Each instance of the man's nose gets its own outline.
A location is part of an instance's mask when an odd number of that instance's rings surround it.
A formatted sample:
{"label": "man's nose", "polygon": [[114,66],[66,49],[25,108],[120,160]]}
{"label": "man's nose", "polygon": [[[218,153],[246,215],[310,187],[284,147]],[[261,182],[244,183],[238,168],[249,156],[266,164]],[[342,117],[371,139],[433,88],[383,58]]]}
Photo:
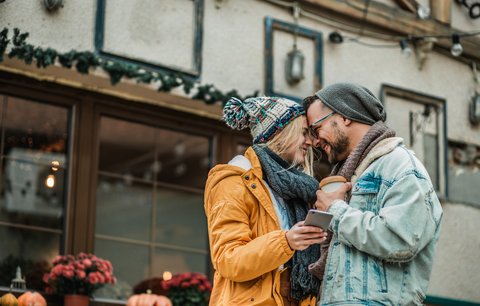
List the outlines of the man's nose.
{"label": "man's nose", "polygon": [[313,146],[314,147],[316,148],[320,146],[320,140],[318,138],[314,138],[312,142]]}

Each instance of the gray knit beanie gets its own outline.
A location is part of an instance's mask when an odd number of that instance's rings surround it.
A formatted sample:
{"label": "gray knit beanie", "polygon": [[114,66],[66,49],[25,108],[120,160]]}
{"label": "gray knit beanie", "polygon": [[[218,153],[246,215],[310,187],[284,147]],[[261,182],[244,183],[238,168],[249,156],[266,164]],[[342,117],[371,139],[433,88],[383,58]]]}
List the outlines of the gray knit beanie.
{"label": "gray knit beanie", "polygon": [[346,118],[369,125],[372,125],[376,122],[386,120],[386,115],[382,103],[366,88],[357,84],[347,83],[336,83],[319,90],[315,95],[327,106],[337,113]]}

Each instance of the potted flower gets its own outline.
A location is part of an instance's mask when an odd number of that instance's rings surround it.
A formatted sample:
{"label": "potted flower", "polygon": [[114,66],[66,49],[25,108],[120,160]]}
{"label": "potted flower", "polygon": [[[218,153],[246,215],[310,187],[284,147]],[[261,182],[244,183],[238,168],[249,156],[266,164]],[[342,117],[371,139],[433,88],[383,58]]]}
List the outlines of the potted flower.
{"label": "potted flower", "polygon": [[184,273],[175,275],[169,280],[164,280],[162,283],[162,287],[167,293],[168,298],[171,300],[174,306],[207,306],[212,288],[211,284],[205,275],[201,273]]}
{"label": "potted flower", "polygon": [[58,256],[54,258],[52,262],[53,266],[49,273],[44,274],[43,281],[47,284],[45,292],[59,294],[65,296],[65,306],[69,306],[71,301],[78,299],[82,300],[87,304],[90,296],[92,296],[93,292],[106,284],[113,284],[117,281],[113,274],[113,267],[109,261],[100,258],[92,254],[80,253],[75,257],[72,255]]}

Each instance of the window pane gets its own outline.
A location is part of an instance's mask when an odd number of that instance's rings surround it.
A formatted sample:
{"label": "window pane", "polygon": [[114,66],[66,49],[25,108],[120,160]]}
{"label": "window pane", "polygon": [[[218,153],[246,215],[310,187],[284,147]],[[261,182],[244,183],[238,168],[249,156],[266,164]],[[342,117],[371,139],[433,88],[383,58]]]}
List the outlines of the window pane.
{"label": "window pane", "polygon": [[149,248],[144,246],[101,239],[96,239],[95,244],[95,254],[100,257],[110,260],[114,268],[114,274],[117,279],[117,283],[114,285],[109,285],[103,290],[95,292],[95,296],[100,297],[105,297],[126,300],[132,293],[133,288],[139,281],[148,277],[149,273],[150,262],[149,253]]}
{"label": "window pane", "polygon": [[67,149],[68,127],[68,109],[61,107],[34,102],[12,97],[8,97],[5,112],[5,120],[4,124],[5,140],[3,154],[8,156],[12,148],[23,148],[35,153],[50,153],[65,154]]}
{"label": "window pane", "polygon": [[150,240],[153,185],[133,182],[129,180],[112,178],[100,176],[97,191],[96,230],[96,234],[127,238],[146,241]]}
{"label": "window pane", "polygon": [[143,125],[126,121],[104,117],[101,119],[100,136],[100,142],[99,167],[101,171],[125,175],[148,180],[152,180],[156,165],[154,163],[154,154],[155,150],[154,146],[155,132],[153,128]]}
{"label": "window pane", "polygon": [[54,233],[0,226],[0,239],[1,243],[0,252],[0,286],[9,287],[12,279],[15,278],[16,266],[20,267],[27,283],[28,289],[44,290],[44,286],[42,283],[43,274],[49,270],[49,261],[60,252],[60,239],[61,233]]}
{"label": "window pane", "polygon": [[158,170],[157,180],[162,182],[203,189],[208,172],[208,168],[210,164],[209,151],[209,139],[205,137],[201,137],[162,129],[158,131],[157,137],[158,157],[159,166]]}
{"label": "window pane", "polygon": [[185,191],[176,191],[158,187],[156,195],[157,200],[156,217],[157,222],[156,233],[156,241],[160,243],[176,245],[184,247],[193,248],[204,250],[208,249],[207,232],[207,228],[203,205],[203,195],[190,193]]}
{"label": "window pane", "polygon": [[68,108],[13,97],[1,96],[0,104],[1,132],[0,226],[0,286],[9,286],[14,276],[17,265],[21,268],[29,289],[43,290],[42,277],[47,270],[51,259],[60,253],[63,238],[64,212],[68,171],[67,150],[70,112]]}
{"label": "window pane", "polygon": [[60,229],[64,226],[62,220],[65,198],[66,170],[67,164],[66,149],[68,126],[68,109],[9,97],[4,112],[3,130],[5,134],[2,140],[4,145],[2,159],[2,181],[0,203],[0,221]]}
{"label": "window pane", "polygon": [[188,272],[198,272],[205,273],[209,259],[207,254],[190,253],[181,251],[171,250],[160,248],[156,248],[153,260],[153,266],[154,276],[162,277],[163,272],[167,271],[172,272],[172,274]]}
{"label": "window pane", "polygon": [[[208,272],[208,240],[206,222],[203,206],[203,188],[210,163],[210,138],[181,132],[109,118],[102,118],[101,123],[100,165],[100,173],[97,186],[96,233],[95,254],[110,259],[116,268],[115,274],[119,279],[119,284],[99,292],[97,296],[126,299],[134,287],[140,286],[154,278],[161,278],[166,269],[172,272]],[[119,298],[119,291],[130,292]]]}

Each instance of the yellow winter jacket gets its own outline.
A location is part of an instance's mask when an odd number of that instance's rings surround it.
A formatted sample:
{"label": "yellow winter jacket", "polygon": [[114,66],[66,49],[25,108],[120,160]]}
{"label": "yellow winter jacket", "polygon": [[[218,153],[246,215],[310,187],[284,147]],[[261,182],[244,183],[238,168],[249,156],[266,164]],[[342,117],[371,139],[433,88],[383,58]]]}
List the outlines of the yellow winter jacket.
{"label": "yellow winter jacket", "polygon": [[[238,166],[224,164],[215,166],[209,173],[206,185],[204,206],[207,218],[212,263],[215,270],[213,288],[210,300],[210,305],[284,305],[280,292],[280,276],[279,267],[284,264],[293,256],[294,252],[289,246],[285,235],[286,231],[281,230],[268,190],[262,178],[262,172],[260,162],[251,146],[244,155],[252,165],[248,171]],[[300,305],[315,305],[315,299],[304,302]]]}

